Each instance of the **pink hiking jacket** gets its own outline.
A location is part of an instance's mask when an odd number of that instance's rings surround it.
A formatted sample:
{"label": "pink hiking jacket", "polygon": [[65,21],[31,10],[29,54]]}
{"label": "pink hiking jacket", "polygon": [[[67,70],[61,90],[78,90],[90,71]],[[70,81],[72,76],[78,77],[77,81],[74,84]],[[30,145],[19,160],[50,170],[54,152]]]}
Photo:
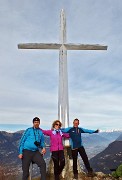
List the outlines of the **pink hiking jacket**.
{"label": "pink hiking jacket", "polygon": [[63,150],[64,149],[62,140],[64,139],[62,138],[69,138],[70,137],[68,133],[62,133],[62,135],[59,133],[53,134],[53,130],[44,130],[40,128],[42,131],[44,135],[50,136],[50,149],[51,153],[53,151]]}

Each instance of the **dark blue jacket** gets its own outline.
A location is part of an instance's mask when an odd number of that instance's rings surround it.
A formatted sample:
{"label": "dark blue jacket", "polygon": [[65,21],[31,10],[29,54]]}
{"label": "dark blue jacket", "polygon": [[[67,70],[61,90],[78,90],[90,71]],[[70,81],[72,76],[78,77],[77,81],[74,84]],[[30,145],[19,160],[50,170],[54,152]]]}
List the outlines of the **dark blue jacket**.
{"label": "dark blue jacket", "polygon": [[72,149],[75,149],[80,147],[83,146],[81,135],[81,133],[91,133],[89,134],[99,132],[95,130],[90,130],[79,127],[75,128],[77,127],[69,127],[67,128],[62,128],[62,132],[64,132],[69,133],[70,137],[70,144]]}

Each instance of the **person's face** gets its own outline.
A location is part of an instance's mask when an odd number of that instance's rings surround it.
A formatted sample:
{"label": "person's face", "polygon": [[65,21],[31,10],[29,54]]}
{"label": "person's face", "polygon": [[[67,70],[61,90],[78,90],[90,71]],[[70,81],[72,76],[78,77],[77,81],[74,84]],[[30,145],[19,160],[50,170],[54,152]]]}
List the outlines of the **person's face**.
{"label": "person's face", "polygon": [[35,128],[39,128],[40,122],[38,121],[34,121],[33,126]]}
{"label": "person's face", "polygon": [[61,126],[59,122],[57,122],[54,126],[54,127],[56,130],[60,129]]}
{"label": "person's face", "polygon": [[76,127],[78,127],[79,123],[80,122],[76,120],[76,121],[73,122],[73,126]]}

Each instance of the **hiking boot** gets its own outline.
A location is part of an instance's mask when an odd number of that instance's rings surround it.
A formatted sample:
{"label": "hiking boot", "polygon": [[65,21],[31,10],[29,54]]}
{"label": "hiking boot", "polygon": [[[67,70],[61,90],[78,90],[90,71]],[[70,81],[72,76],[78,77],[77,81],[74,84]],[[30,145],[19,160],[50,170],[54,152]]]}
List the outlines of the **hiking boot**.
{"label": "hiking boot", "polygon": [[74,179],[78,180],[76,179],[78,179],[78,174],[74,174]]}
{"label": "hiking boot", "polygon": [[56,175],[55,176],[55,180],[60,180],[60,178],[58,174]]}
{"label": "hiking boot", "polygon": [[95,175],[96,174],[92,171],[88,171],[88,172],[87,176],[90,177],[94,177]]}

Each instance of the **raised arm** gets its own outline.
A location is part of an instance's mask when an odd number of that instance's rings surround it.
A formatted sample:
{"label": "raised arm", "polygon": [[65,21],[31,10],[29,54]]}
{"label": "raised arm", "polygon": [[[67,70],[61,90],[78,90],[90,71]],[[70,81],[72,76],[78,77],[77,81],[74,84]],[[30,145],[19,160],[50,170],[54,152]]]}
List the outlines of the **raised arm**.
{"label": "raised arm", "polygon": [[44,130],[40,128],[40,129],[43,133],[43,134],[47,136],[51,136],[52,130]]}
{"label": "raised arm", "polygon": [[72,127],[67,127],[69,128],[61,128],[61,131],[64,133],[68,133],[71,128]]}
{"label": "raised arm", "polygon": [[99,133],[99,132],[98,128],[97,130],[91,130],[83,128],[81,128],[84,133],[91,133],[89,134],[95,133]]}

